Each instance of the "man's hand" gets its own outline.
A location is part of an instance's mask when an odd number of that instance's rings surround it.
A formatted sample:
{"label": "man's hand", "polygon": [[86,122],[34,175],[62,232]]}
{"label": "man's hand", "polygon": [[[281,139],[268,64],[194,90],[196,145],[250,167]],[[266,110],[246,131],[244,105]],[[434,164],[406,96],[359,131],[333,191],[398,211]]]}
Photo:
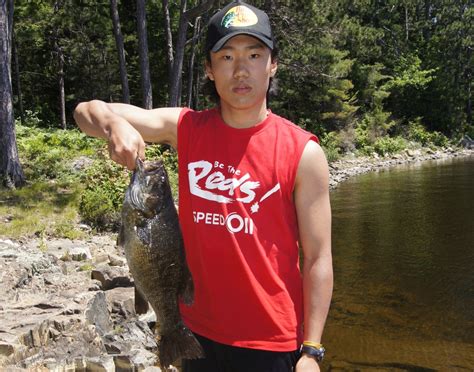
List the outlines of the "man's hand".
{"label": "man's hand", "polygon": [[113,125],[109,131],[107,141],[108,139],[108,147],[110,158],[117,163],[127,167],[130,170],[135,169],[136,160],[137,156],[144,161],[145,157],[145,143],[139,132],[129,124],[121,123],[117,123],[117,125]]}
{"label": "man's hand", "polygon": [[320,368],[315,358],[302,354],[296,365],[295,372],[319,372]]}

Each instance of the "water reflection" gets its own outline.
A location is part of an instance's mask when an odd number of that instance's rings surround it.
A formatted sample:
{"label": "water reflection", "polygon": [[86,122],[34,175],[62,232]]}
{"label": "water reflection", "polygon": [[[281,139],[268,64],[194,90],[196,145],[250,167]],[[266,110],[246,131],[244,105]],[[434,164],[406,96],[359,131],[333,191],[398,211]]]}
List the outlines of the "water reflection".
{"label": "water reflection", "polygon": [[474,157],[395,168],[389,171],[364,175],[345,182],[331,193],[333,216],[333,241],[335,276],[334,298],[324,337],[330,355],[323,369],[350,370],[375,368],[393,370],[474,370]]}

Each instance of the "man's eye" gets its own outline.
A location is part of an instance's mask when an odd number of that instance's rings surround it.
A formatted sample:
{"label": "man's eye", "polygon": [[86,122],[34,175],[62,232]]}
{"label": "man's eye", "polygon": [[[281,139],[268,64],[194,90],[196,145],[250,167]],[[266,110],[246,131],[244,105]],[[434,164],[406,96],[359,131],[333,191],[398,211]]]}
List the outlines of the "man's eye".
{"label": "man's eye", "polygon": [[251,54],[251,59],[255,59],[259,57],[259,54]]}
{"label": "man's eye", "polygon": [[232,57],[229,55],[224,55],[223,58],[225,60],[231,60]]}

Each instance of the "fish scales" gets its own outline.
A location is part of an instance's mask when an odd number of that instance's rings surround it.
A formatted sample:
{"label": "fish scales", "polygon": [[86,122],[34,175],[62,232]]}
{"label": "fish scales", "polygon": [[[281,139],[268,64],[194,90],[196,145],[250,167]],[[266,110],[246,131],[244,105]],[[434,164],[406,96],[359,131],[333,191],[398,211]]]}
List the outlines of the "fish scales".
{"label": "fish scales", "polygon": [[186,304],[191,305],[193,298],[193,284],[191,275],[187,266],[177,212],[174,203],[165,167],[161,161],[145,163],[138,159],[137,166],[125,195],[122,211],[122,224],[118,242],[124,248],[130,271],[134,279],[136,288],[141,295],[149,302],[156,314],[157,325],[155,330],[158,334],[158,357],[162,368],[166,368],[176,360],[182,358],[192,359],[202,357],[203,353],[201,346],[192,333],[182,322],[179,311],[178,298],[181,297]]}

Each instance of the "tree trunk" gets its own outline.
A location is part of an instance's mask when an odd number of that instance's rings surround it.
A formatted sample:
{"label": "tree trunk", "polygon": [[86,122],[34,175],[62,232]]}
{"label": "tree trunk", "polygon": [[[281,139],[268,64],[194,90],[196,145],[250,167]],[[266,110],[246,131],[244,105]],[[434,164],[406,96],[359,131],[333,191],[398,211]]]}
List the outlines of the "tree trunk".
{"label": "tree trunk", "polygon": [[17,87],[18,104],[19,106],[21,123],[24,124],[25,122],[25,116],[23,104],[23,99],[21,85],[20,70],[16,44],[15,35],[11,35],[13,36],[12,43],[12,48],[13,58],[15,67],[16,89]]}
{"label": "tree trunk", "polygon": [[169,0],[162,0],[163,11],[164,13],[165,31],[166,43],[167,59],[168,73],[169,85],[171,85],[172,79],[172,73],[174,60],[173,43],[172,36],[171,23],[169,11]]}
{"label": "tree trunk", "polygon": [[408,42],[409,38],[409,19],[408,6],[409,5],[405,4],[405,41]]}
{"label": "tree trunk", "polygon": [[193,93],[193,86],[194,66],[196,50],[196,47],[200,31],[201,21],[201,17],[196,17],[194,24],[194,31],[193,35],[191,53],[188,72],[188,76],[187,103],[187,107],[192,107]]}
{"label": "tree trunk", "polygon": [[152,109],[153,106],[152,101],[152,90],[150,74],[148,51],[147,35],[146,20],[146,11],[145,0],[137,0],[137,21],[138,25],[139,47],[140,66],[141,74],[142,89],[143,99],[143,104],[144,108],[148,109]]}
{"label": "tree trunk", "polygon": [[177,41],[175,51],[175,56],[173,65],[172,76],[169,93],[169,104],[172,108],[178,106],[180,95],[181,97],[181,91],[182,71],[184,56],[184,51],[186,43],[186,37],[188,22],[206,12],[211,8],[215,1],[216,0],[208,0],[197,6],[187,11],[186,8],[187,0],[181,0],[181,13],[178,31]]}
{"label": "tree trunk", "polygon": [[110,0],[110,8],[111,16],[113,24],[113,31],[116,43],[117,50],[119,59],[119,66],[121,79],[122,91],[122,103],[130,103],[130,99],[128,79],[127,75],[126,66],[126,61],[125,54],[124,45],[119,16],[117,4],[117,0]]}
{"label": "tree trunk", "polygon": [[58,82],[59,82],[60,114],[61,126],[63,130],[67,129],[66,119],[65,98],[64,70],[64,55],[62,47],[58,45],[56,39],[56,48],[58,60]]}
{"label": "tree trunk", "polygon": [[182,76],[182,70],[184,55],[184,51],[186,40],[187,27],[188,25],[185,13],[186,11],[187,0],[181,0],[181,13],[179,23],[178,31],[177,40],[175,48],[175,56],[173,66],[169,91],[169,106],[174,107],[178,106],[179,97],[181,92],[180,91],[180,87]]}
{"label": "tree trunk", "polygon": [[11,34],[12,30],[13,8],[13,1],[9,0],[0,0],[0,145],[0,177],[4,186],[11,188],[19,187],[24,184],[25,179],[18,155],[14,122],[12,98],[11,71],[11,42],[12,38]]}
{"label": "tree trunk", "polygon": [[472,62],[471,64],[472,56],[472,49],[468,48],[467,68],[465,71],[467,87],[467,103],[466,105],[467,123],[470,127],[471,126],[473,125],[472,102],[472,68],[471,70]]}

